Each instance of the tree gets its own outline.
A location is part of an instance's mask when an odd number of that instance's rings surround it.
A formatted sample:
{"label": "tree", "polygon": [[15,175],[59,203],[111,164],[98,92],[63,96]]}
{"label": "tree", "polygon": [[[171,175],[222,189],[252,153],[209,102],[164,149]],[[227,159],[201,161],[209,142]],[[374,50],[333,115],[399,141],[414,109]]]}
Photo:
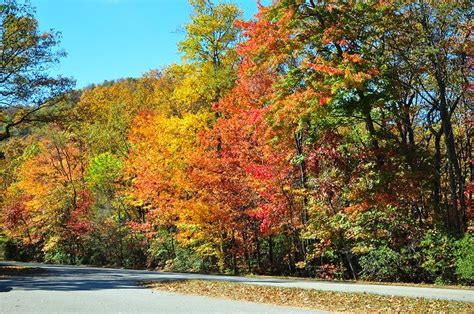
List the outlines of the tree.
{"label": "tree", "polygon": [[73,82],[70,78],[54,77],[50,74],[53,66],[59,62],[60,58],[65,56],[64,52],[55,48],[59,42],[59,33],[51,31],[47,32],[39,32],[38,23],[34,16],[34,10],[29,3],[23,4],[13,0],[8,0],[0,5],[0,124],[3,130],[0,134],[0,142],[12,136],[12,129],[24,123],[48,120],[48,118],[37,115],[43,108],[52,106],[58,103],[63,95],[72,89]]}
{"label": "tree", "polygon": [[183,60],[188,63],[182,67],[188,74],[183,80],[182,87],[176,92],[185,103],[188,98],[201,105],[197,108],[210,108],[212,103],[215,102],[231,88],[235,79],[235,71],[238,65],[238,57],[235,48],[240,39],[240,29],[233,23],[243,15],[236,5],[229,3],[221,3],[215,4],[210,0],[189,0],[193,10],[190,22],[185,25],[185,39],[178,44],[178,48],[183,54]]}
{"label": "tree", "polygon": [[55,133],[48,138],[38,142],[24,152],[29,158],[18,168],[18,180],[8,188],[4,214],[5,230],[7,234],[16,232],[23,235],[23,241],[27,244],[33,244],[47,254],[65,253],[66,257],[60,261],[75,262],[75,258],[83,255],[83,246],[84,236],[91,231],[91,214],[92,196],[85,183],[86,152],[82,143],[70,135],[56,128]]}
{"label": "tree", "polygon": [[[462,192],[468,170],[467,153],[471,131],[465,122],[469,115],[466,77],[469,40],[465,30],[469,15],[468,4],[451,2],[440,4],[406,4],[375,1],[353,4],[345,3],[331,4],[313,1],[279,1],[267,8],[261,7],[256,20],[242,23],[247,39],[239,48],[258,69],[275,69],[275,92],[269,95],[267,119],[278,135],[277,140],[284,141],[294,137],[295,155],[293,161],[299,166],[301,175],[294,184],[301,187],[304,196],[302,200],[308,224],[305,235],[315,247],[322,243],[331,243],[321,250],[309,250],[308,261],[319,256],[310,252],[332,252],[354,278],[357,274],[358,247],[353,240],[361,236],[355,224],[365,216],[381,214],[391,217],[393,224],[386,229],[400,232],[400,217],[410,217],[408,225],[415,244],[423,233],[419,228],[429,228],[429,223],[439,224],[430,217],[431,209],[437,208],[434,217],[445,216],[445,225],[454,234],[462,234],[465,230]],[[449,107],[444,127],[440,115],[442,94],[436,72],[437,66],[442,73],[441,77]],[[427,188],[441,171],[441,178],[436,179],[442,192],[433,193]],[[444,135],[439,129],[448,129],[446,149],[442,149],[438,142]],[[432,147],[435,135],[437,146],[434,153]],[[419,30],[412,38],[410,29]],[[437,61],[427,67],[426,60]],[[444,161],[448,171],[442,174]],[[392,245],[400,249],[401,241]],[[455,120],[456,127],[448,126]],[[433,194],[442,194],[437,200]],[[406,56],[411,56],[409,65]]]}
{"label": "tree", "polygon": [[[447,1],[440,3],[424,3],[407,5],[404,9],[404,14],[411,22],[405,26],[417,31],[407,33],[404,37],[394,38],[388,43],[393,49],[398,61],[396,65],[405,71],[405,75],[399,77],[402,87],[420,98],[425,108],[426,122],[430,131],[435,139],[435,150],[436,158],[440,158],[442,153],[446,158],[446,162],[449,197],[444,200],[446,208],[445,212],[447,229],[453,234],[459,236],[465,232],[467,225],[467,201],[465,196],[466,180],[468,176],[467,166],[470,157],[460,157],[469,154],[472,130],[468,121],[472,112],[472,101],[469,94],[472,65],[469,56],[471,52],[472,41],[471,30],[472,16],[471,3],[467,1]],[[437,208],[439,212],[442,201],[440,194],[440,180],[441,166],[438,162],[434,168],[436,175],[434,181],[434,198],[438,201]],[[440,142],[444,138],[444,152],[442,152]],[[456,119],[461,123],[460,128],[456,128]]]}
{"label": "tree", "polygon": [[[6,158],[0,161],[0,215],[6,235],[27,255],[50,260],[128,266],[145,266],[177,271],[218,271],[312,276],[329,279],[335,278],[427,282],[471,282],[473,193],[472,131],[471,34],[471,6],[467,1],[417,2],[376,1],[336,2],[304,0],[281,0],[264,7],[250,21],[239,21],[240,10],[225,1],[191,0],[192,14],[180,47],[184,62],[148,73],[141,78],[112,81],[79,91],[55,124],[29,124],[26,134],[1,143]],[[38,119],[50,110],[39,110],[26,117]],[[13,108],[10,115],[26,108]]]}

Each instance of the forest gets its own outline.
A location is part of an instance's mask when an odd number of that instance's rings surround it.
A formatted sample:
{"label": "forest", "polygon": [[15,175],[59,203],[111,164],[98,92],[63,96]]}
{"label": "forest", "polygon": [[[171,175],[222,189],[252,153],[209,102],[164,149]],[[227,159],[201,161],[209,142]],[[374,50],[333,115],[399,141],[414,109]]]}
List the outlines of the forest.
{"label": "forest", "polygon": [[4,242],[6,258],[18,260],[155,269],[166,271],[272,275],[378,281],[472,284],[474,280],[473,138],[472,5],[469,1],[351,1],[281,0],[260,8],[255,16],[247,21],[235,3],[206,0],[188,0],[193,12],[183,29],[185,38],[177,45],[183,61],[149,72],[138,78],[124,78],[76,90],[72,79],[54,74],[52,70],[66,55],[60,45],[60,33],[41,30],[32,5],[17,0],[0,1],[0,241]]}

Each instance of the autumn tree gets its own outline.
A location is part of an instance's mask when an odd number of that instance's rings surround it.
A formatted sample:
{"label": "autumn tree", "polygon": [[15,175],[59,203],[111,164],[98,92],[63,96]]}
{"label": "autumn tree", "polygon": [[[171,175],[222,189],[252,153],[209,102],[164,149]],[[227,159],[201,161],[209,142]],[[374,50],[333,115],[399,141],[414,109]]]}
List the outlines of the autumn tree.
{"label": "autumn tree", "polygon": [[[23,135],[1,142],[5,158],[0,160],[0,221],[11,244],[18,249],[17,255],[54,261],[155,268],[173,271],[209,271],[227,273],[254,273],[384,281],[472,283],[473,203],[471,43],[471,4],[463,0],[424,3],[379,1],[337,2],[282,0],[263,7],[248,21],[241,20],[241,12],[233,3],[190,0],[192,12],[179,48],[183,62],[146,73],[143,77],[110,81],[72,93],[52,125],[29,123]],[[18,124],[49,118],[49,107],[60,99],[60,82],[39,71],[57,61],[61,54],[54,49],[56,35],[40,35],[29,7],[10,1],[2,5],[4,42],[35,51],[35,64],[33,73],[16,76],[4,94],[16,90],[12,84],[30,84],[41,93],[16,92],[6,97],[3,120]],[[27,57],[9,61],[4,62],[28,62]]]}
{"label": "autumn tree", "polygon": [[4,217],[4,224],[7,234],[11,232],[22,232],[26,244],[34,244],[46,254],[56,254],[62,251],[69,256],[62,261],[75,262],[76,257],[85,253],[81,242],[90,230],[90,225],[92,198],[91,193],[86,189],[84,177],[86,164],[84,147],[81,142],[58,130],[58,134],[36,144],[25,152],[29,157],[18,170],[18,180],[8,188],[6,207],[3,213]]}
{"label": "autumn tree", "polygon": [[228,3],[214,3],[209,0],[191,0],[192,12],[189,23],[184,26],[185,39],[178,44],[178,49],[182,53],[185,64],[181,67],[187,75],[183,79],[181,88],[177,89],[176,93],[179,99],[192,106],[197,106],[194,110],[204,107],[210,109],[212,103],[216,101],[232,86],[235,79],[235,73],[238,63],[238,57],[234,49],[240,38],[240,29],[233,24],[242,14],[235,4]]}
{"label": "autumn tree", "polygon": [[0,140],[4,140],[10,137],[12,133],[12,129],[24,123],[48,120],[48,117],[40,115],[43,108],[55,105],[66,92],[70,91],[73,82],[69,79],[61,77],[55,77],[51,75],[51,70],[65,54],[62,50],[55,49],[59,42],[59,33],[53,31],[41,32],[38,28],[38,22],[34,16],[34,9],[27,3],[23,4],[14,0],[9,0],[0,4],[0,52],[1,56],[0,67],[0,122],[3,130],[0,134]]}
{"label": "autumn tree", "polygon": [[[472,131],[468,122],[472,112],[471,101],[469,93],[470,73],[469,48],[472,44],[471,30],[472,12],[469,1],[460,2],[448,1],[444,3],[422,4],[412,4],[404,7],[404,18],[411,21],[404,26],[417,30],[404,36],[399,34],[400,38],[392,38],[387,44],[394,49],[393,63],[405,74],[398,72],[398,80],[402,88],[411,94],[412,103],[416,101],[426,115],[425,122],[434,140],[435,156],[433,186],[433,195],[438,212],[444,206],[447,229],[453,234],[460,235],[466,230],[467,218],[467,205],[464,193],[469,171],[465,168],[469,162],[465,157],[468,153]],[[447,191],[443,191],[440,181],[444,175],[447,180]],[[447,175],[441,168],[441,161],[446,158]],[[445,149],[441,150],[441,139]],[[458,129],[454,124],[460,124]]]}
{"label": "autumn tree", "polygon": [[[429,227],[423,222],[432,221],[429,213],[438,202],[427,188],[437,174],[433,170],[431,143],[428,118],[442,107],[429,105],[425,100],[442,93],[430,92],[430,88],[411,89],[401,82],[420,82],[422,76],[424,82],[437,82],[435,67],[400,66],[405,57],[402,53],[416,53],[420,48],[418,38],[425,37],[416,34],[412,41],[406,40],[408,31],[405,27],[420,29],[423,21],[409,18],[412,7],[401,4],[378,2],[351,4],[330,4],[311,1],[280,1],[267,8],[261,7],[256,20],[243,23],[246,39],[241,48],[259,69],[276,68],[276,93],[271,96],[268,119],[278,133],[278,140],[294,138],[295,155],[293,160],[300,169],[300,179],[294,182],[304,190],[302,201],[308,229],[309,244],[324,255],[315,255],[319,259],[332,249],[352,277],[357,277],[358,246],[352,241],[363,235],[355,233],[354,224],[362,217],[378,213],[410,218],[410,232],[418,241],[423,235],[422,227]],[[461,78],[465,70],[465,51],[454,47],[466,47],[466,37],[462,37],[462,24],[467,12],[462,4],[449,3],[438,6],[425,4],[425,22],[439,23],[451,30],[442,33],[450,38],[452,52],[446,52],[445,71],[455,71],[456,75],[443,75],[454,79],[450,84],[454,103],[462,104],[466,88]],[[453,231],[449,211],[463,204],[453,198],[446,205],[448,215],[446,226]],[[432,52],[445,49],[442,41],[425,49]],[[459,185],[446,194],[461,200]],[[466,180],[448,175],[448,186]],[[444,16],[458,16],[458,23],[443,22]],[[450,159],[438,149],[434,160]],[[468,143],[463,131],[459,131],[458,142]],[[422,64],[429,56],[419,57],[415,59]],[[315,234],[315,230],[332,231]],[[394,216],[387,221],[399,221]],[[319,244],[330,243],[330,248]],[[392,224],[388,229],[399,228]],[[437,12],[442,12],[442,17],[437,17]],[[439,35],[427,37],[440,39]],[[306,256],[311,260],[312,253]]]}

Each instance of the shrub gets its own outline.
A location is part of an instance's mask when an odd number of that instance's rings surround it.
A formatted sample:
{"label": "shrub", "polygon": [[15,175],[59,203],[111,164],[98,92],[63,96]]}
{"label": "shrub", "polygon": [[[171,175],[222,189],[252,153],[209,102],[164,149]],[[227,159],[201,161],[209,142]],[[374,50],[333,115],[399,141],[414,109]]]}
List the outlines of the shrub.
{"label": "shrub", "polygon": [[421,241],[420,241],[418,250],[421,252],[422,264],[420,265],[424,274],[423,279],[428,282],[443,283],[449,283],[455,281],[454,258],[453,254],[454,244],[454,240],[447,235],[434,231],[432,231],[427,233]]}
{"label": "shrub", "polygon": [[470,285],[474,283],[474,238],[471,234],[466,234],[463,238],[455,242],[455,248],[454,252],[455,260],[455,272],[457,276],[458,282]]}
{"label": "shrub", "polygon": [[396,281],[400,280],[400,264],[401,258],[400,254],[386,246],[382,246],[370,251],[367,255],[360,257],[359,263],[362,269],[361,274],[361,279],[380,281]]}

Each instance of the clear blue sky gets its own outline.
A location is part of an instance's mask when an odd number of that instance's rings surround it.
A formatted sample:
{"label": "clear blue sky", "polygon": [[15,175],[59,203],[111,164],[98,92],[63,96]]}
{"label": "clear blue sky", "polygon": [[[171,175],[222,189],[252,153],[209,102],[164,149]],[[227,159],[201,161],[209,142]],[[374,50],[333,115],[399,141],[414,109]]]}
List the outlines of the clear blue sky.
{"label": "clear blue sky", "polygon": [[[52,28],[62,33],[62,41],[60,46],[69,54],[56,69],[59,73],[76,79],[78,88],[94,83],[126,77],[138,77],[150,69],[156,69],[181,60],[177,50],[177,42],[183,38],[183,34],[178,31],[189,19],[190,8],[186,0],[29,0],[36,9],[41,31]],[[255,0],[233,0],[242,9],[246,18],[250,18],[257,12],[257,5]],[[271,1],[262,1],[263,4]]]}

